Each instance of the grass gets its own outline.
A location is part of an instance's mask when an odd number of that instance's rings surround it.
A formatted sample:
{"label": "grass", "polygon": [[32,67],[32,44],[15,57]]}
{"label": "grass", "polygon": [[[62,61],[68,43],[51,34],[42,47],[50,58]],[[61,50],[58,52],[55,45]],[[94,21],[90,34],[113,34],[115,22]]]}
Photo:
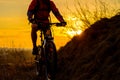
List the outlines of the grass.
{"label": "grass", "polygon": [[11,48],[12,49],[8,48],[0,48],[0,80],[34,80],[35,76],[35,68],[34,59],[34,55],[33,57],[30,50],[21,49]]}

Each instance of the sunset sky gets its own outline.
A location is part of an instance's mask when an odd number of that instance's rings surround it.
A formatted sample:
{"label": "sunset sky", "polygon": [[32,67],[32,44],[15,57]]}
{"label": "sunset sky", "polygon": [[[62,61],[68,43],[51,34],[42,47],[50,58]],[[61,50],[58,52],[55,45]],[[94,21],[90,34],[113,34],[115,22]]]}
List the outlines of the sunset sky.
{"label": "sunset sky", "polygon": [[[27,17],[26,15],[28,6],[32,0],[0,0],[0,47],[20,47],[31,48],[32,43],[31,45],[30,34],[30,29],[31,31],[30,25],[28,25]],[[81,3],[86,3],[90,2],[89,3],[88,5],[92,5],[94,1],[95,0],[53,0],[63,16],[63,17],[70,14],[71,13],[67,10],[66,6],[67,8],[67,6],[74,11],[74,5],[76,1],[81,1]],[[106,1],[113,6],[116,6],[118,9],[120,6],[120,0],[104,0]],[[61,41],[62,42],[58,41],[59,32],[57,35],[54,36],[58,36],[56,38],[56,45],[58,45],[62,43],[63,44],[65,44],[64,38],[61,37]],[[66,41],[70,40],[66,38]],[[57,33],[56,31],[55,33]],[[62,46],[61,44],[60,46]],[[53,20],[54,22],[54,19]]]}

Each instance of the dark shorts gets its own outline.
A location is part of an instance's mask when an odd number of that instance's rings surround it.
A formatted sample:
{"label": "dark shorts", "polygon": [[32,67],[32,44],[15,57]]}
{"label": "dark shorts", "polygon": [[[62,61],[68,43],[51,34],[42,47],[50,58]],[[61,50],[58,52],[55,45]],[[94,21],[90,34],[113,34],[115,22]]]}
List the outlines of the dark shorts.
{"label": "dark shorts", "polygon": [[46,33],[49,29],[50,33],[51,36],[51,34],[50,25],[48,24],[38,24],[38,30],[43,31],[44,35],[46,35]]}

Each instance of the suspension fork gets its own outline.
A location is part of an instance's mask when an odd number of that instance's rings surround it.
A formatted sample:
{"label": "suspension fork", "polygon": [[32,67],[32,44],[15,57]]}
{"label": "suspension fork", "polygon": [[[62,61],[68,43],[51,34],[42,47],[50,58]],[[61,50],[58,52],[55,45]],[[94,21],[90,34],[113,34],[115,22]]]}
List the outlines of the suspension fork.
{"label": "suspension fork", "polygon": [[41,33],[40,32],[41,36],[40,34],[41,40],[41,46],[43,50],[42,56],[46,57],[44,56],[46,55],[45,50],[45,46],[48,40],[49,41],[53,41],[53,38],[51,33],[51,29],[47,29],[49,30],[46,30],[46,32],[42,31],[43,30],[40,31]]}
{"label": "suspension fork", "polygon": [[45,71],[45,77],[46,79],[44,80],[48,80],[48,75],[47,66],[47,62],[46,57],[45,48],[46,40],[44,32],[41,30],[41,37],[40,35],[41,39],[41,44],[43,51],[42,55],[45,60],[44,61],[43,67]]}

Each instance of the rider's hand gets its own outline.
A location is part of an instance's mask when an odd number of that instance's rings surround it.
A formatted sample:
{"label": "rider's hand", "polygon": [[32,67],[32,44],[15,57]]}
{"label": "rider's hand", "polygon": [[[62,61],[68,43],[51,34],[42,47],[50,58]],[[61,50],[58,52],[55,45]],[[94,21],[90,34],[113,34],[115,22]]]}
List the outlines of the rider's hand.
{"label": "rider's hand", "polygon": [[61,22],[62,27],[63,26],[66,26],[68,24],[65,22]]}

